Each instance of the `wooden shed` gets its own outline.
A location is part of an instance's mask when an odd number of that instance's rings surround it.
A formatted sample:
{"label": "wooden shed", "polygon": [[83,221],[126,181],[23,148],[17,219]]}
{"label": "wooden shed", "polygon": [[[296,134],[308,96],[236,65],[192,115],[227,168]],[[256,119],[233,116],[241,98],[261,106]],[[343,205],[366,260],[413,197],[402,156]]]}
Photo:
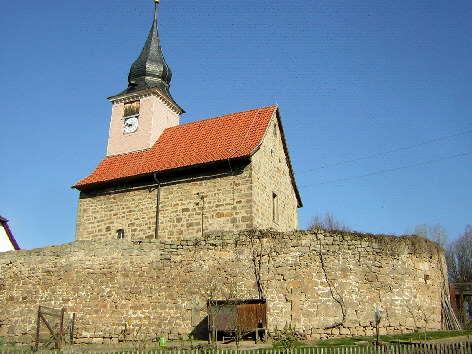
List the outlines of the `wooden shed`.
{"label": "wooden shed", "polygon": [[208,320],[208,330],[211,338],[212,333],[215,341],[219,331],[224,333],[222,334],[239,335],[242,337],[253,333],[257,342],[260,332],[265,334],[267,327],[267,308],[265,299],[250,299],[246,300],[210,300],[207,302]]}

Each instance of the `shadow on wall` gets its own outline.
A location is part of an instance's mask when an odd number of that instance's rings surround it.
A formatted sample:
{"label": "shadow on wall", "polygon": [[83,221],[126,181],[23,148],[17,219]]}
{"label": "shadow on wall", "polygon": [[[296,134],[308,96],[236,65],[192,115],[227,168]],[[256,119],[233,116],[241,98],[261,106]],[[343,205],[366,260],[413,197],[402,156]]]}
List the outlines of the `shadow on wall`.
{"label": "shadow on wall", "polygon": [[194,339],[199,340],[208,340],[208,316],[205,316],[205,318],[199,322],[197,326],[196,325],[192,331],[191,331],[190,335],[192,335]]}

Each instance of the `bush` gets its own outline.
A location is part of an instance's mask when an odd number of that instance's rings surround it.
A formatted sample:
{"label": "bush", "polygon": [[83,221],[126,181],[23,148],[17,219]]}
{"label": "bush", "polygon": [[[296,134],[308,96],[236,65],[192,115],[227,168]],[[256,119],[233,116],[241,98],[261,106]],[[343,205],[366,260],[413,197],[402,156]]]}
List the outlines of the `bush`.
{"label": "bush", "polygon": [[275,333],[275,341],[274,346],[275,348],[280,347],[284,348],[285,349],[293,349],[299,346],[298,337],[296,331],[296,327],[291,325],[292,324],[286,324],[283,330]]}

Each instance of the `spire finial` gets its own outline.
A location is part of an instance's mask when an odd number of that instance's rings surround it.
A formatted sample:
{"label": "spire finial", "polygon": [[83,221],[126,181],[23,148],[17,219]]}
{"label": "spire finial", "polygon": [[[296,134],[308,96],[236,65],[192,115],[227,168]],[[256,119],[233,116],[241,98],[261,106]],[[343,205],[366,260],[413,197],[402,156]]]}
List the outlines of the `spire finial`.
{"label": "spire finial", "polygon": [[165,94],[171,98],[169,91],[169,86],[172,74],[170,69],[166,63],[161,49],[158,32],[158,22],[157,24],[158,6],[160,0],[154,0],[155,8],[154,18],[148,37],[140,55],[132,65],[128,77],[128,82],[129,84],[126,92],[130,92],[142,90],[148,88],[157,87]]}
{"label": "spire finial", "polygon": [[155,6],[155,11],[154,18],[157,22],[157,17],[158,5],[160,1],[161,0],[154,0]]}

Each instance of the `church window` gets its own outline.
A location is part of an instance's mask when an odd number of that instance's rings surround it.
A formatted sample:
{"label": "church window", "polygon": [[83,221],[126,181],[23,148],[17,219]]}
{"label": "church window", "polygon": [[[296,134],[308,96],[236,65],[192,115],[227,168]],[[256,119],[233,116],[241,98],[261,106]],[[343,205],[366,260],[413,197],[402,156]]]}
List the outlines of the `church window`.
{"label": "church window", "polygon": [[274,223],[278,223],[279,219],[279,216],[278,197],[276,193],[272,193],[272,211],[273,221]]}
{"label": "church window", "polygon": [[129,102],[124,105],[123,117],[124,123],[123,130],[123,134],[128,134],[133,133],[137,131],[139,122],[138,121],[140,105],[140,101]]}
{"label": "church window", "polygon": [[134,102],[129,102],[124,104],[124,106],[123,117],[127,117],[139,115],[140,105],[140,101],[132,101]]}
{"label": "church window", "polygon": [[123,239],[125,237],[125,233],[123,229],[118,229],[116,233],[117,235],[117,239]]}

